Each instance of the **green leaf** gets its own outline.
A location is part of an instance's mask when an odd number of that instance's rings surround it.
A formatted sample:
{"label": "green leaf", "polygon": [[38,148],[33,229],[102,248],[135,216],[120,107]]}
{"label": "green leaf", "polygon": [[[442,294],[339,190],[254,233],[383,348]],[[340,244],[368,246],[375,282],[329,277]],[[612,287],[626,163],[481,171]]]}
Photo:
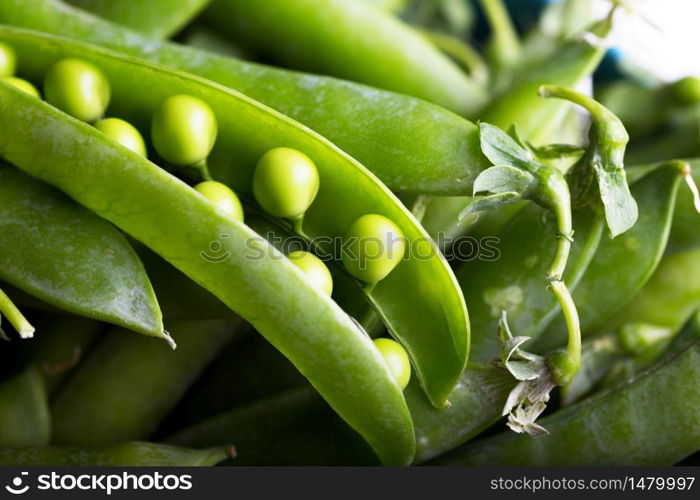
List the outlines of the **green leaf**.
{"label": "green leaf", "polygon": [[458,221],[461,222],[471,213],[491,209],[505,205],[514,203],[523,199],[522,194],[515,192],[504,192],[483,197],[474,201],[459,213]]}
{"label": "green leaf", "polygon": [[498,165],[485,170],[479,174],[474,183],[474,195],[485,192],[496,193],[500,193],[515,192],[524,194],[530,190],[537,182],[534,176],[530,173],[514,167],[506,165]]}
{"label": "green leaf", "polygon": [[531,152],[521,146],[511,137],[499,128],[488,123],[483,122],[479,123],[480,133],[480,143],[483,154],[495,165],[507,165],[515,167],[523,168],[529,171],[533,168],[534,157]]}
{"label": "green leaf", "polygon": [[607,224],[613,238],[629,229],[636,223],[638,216],[638,206],[629,189],[624,168],[604,162],[592,162],[597,178],[600,197],[604,207]]}

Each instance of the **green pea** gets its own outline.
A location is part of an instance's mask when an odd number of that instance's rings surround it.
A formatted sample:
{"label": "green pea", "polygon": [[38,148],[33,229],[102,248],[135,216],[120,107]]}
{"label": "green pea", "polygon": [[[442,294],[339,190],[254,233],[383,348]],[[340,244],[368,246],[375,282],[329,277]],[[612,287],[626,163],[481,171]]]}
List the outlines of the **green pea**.
{"label": "green pea", "polygon": [[235,193],[227,186],[221,183],[214,181],[205,181],[195,185],[195,190],[201,194],[214,204],[219,211],[243,223],[244,217],[243,209],[239,199]]}
{"label": "green pea", "polygon": [[68,58],[59,61],[50,68],[46,75],[44,83],[44,92],[47,102],[78,119],[91,123],[100,119],[104,114],[110,101],[111,93],[109,82],[101,70],[92,64],[79,59]]}
{"label": "green pea", "polygon": [[14,75],[16,67],[16,56],[14,51],[11,47],[6,44],[0,42],[0,77],[5,77]]}
{"label": "green pea", "polygon": [[700,78],[692,76],[687,76],[671,84],[670,87],[672,97],[677,104],[682,105],[690,105],[700,101]]}
{"label": "green pea", "polygon": [[205,161],[213,147],[217,136],[217,121],[211,108],[203,101],[193,96],[181,94],[172,96],[163,101],[156,110],[152,120],[151,133],[154,146],[159,155],[169,163],[180,166],[187,166],[199,164]]}
{"label": "green pea", "polygon": [[375,214],[367,214],[357,219],[345,234],[345,243],[342,257],[343,263],[349,273],[359,279],[368,283],[377,283],[387,276],[403,258],[405,250],[405,239],[401,230],[390,220],[383,216]]}
{"label": "green pea", "polygon": [[26,93],[38,98],[40,98],[40,94],[34,85],[27,81],[23,79],[17,77],[11,76],[7,76],[1,78],[3,82],[7,83]]}
{"label": "green pea", "polygon": [[292,252],[287,256],[294,265],[304,272],[311,282],[329,296],[331,296],[333,288],[333,284],[332,277],[325,263],[314,254],[300,250]]}
{"label": "green pea", "polygon": [[136,153],[143,157],[147,157],[146,147],[142,136],[138,130],[129,123],[118,118],[106,118],[96,123],[95,127],[114,141]]}
{"label": "green pea", "polygon": [[396,341],[386,338],[380,338],[373,341],[375,345],[381,354],[389,368],[394,378],[402,390],[406,388],[411,376],[411,365],[406,350]]}
{"label": "green pea", "polygon": [[256,167],[253,180],[253,190],[255,198],[264,210],[274,216],[285,218],[298,218],[305,213],[316,197],[319,187],[319,179],[318,172],[314,163],[309,157],[297,150],[283,147],[270,150],[262,156]]}

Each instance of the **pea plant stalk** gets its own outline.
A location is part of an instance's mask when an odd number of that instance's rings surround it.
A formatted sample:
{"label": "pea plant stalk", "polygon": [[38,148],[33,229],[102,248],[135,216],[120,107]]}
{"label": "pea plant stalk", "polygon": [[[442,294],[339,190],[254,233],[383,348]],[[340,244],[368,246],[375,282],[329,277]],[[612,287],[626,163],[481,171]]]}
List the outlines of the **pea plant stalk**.
{"label": "pea plant stalk", "polygon": [[[22,338],[29,338],[33,337],[35,329],[11,300],[4,291],[0,289],[0,319],[4,316],[17,331]],[[0,335],[4,335],[0,327]]]}

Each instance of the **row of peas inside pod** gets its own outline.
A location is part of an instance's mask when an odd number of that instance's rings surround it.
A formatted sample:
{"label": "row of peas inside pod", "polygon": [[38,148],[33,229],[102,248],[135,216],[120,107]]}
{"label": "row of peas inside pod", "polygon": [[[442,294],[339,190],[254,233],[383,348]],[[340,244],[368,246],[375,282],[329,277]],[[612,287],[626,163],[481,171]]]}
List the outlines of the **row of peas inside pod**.
{"label": "row of peas inside pod", "polygon": [[[194,185],[194,189],[211,202],[220,213],[244,223],[244,211],[239,197],[226,185],[212,179],[207,167],[207,159],[216,142],[217,124],[215,114],[209,105],[197,97],[182,94],[168,97],[158,107],[151,121],[151,141],[158,156],[173,167],[191,167],[203,179]],[[45,76],[43,90],[47,102],[75,118],[90,123],[116,143],[145,158],[149,155],[142,133],[127,121],[114,117],[104,117],[110,102],[110,85],[108,79],[95,65],[79,59],[68,58],[56,62]],[[314,201],[319,189],[319,176],[313,160],[300,151],[285,147],[277,147],[266,152],[258,161],[253,178],[253,191],[256,202],[270,216],[289,220],[296,231],[303,235],[301,224],[305,213]],[[369,287],[387,277],[405,255],[405,244],[402,232],[390,219],[378,214],[367,214],[356,219],[346,232],[342,263],[349,274]],[[332,276],[323,260],[309,251],[295,250],[286,256],[316,286],[330,297],[333,289]],[[400,343],[387,338],[378,338],[374,343],[400,387],[404,389],[410,380],[411,368],[408,355]],[[13,49],[5,44],[0,44],[0,76],[3,81],[38,98],[41,94],[31,82],[15,76],[17,62]]]}

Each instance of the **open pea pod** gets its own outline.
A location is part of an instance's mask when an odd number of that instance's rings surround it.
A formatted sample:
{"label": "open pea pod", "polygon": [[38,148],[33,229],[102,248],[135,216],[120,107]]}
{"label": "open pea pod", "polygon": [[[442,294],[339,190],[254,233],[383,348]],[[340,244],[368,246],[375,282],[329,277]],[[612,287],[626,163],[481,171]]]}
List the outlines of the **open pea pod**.
{"label": "open pea pod", "polygon": [[671,465],[700,449],[700,344],[696,341],[685,349],[632,380],[604,393],[571,406],[542,419],[541,423],[549,430],[550,435],[534,439],[530,436],[505,433],[479,441],[439,460],[439,464],[456,465],[540,466],[583,465]]}
{"label": "open pea pod", "polygon": [[214,26],[238,43],[288,67],[316,73],[327,74],[410,95],[436,103],[457,113],[473,116],[482,108],[488,95],[456,65],[420,34],[391,15],[362,2],[342,0],[268,0],[262,3],[257,0],[214,0],[205,13],[205,18]]}
{"label": "open pea pod", "polygon": [[[338,413],[370,443],[384,463],[406,464],[414,457],[414,439],[411,421],[402,393],[378,350],[346,313],[305,278],[301,271],[248,227],[221,214],[210,202],[161,168],[113,142],[97,130],[20,91],[0,83],[0,126],[13,131],[12,138],[4,134],[0,140],[0,154],[21,168],[60,189],[151,248],[246,319],[292,361]],[[111,80],[115,105],[137,96],[132,106],[153,109],[156,103],[141,100],[148,93],[158,102],[168,95],[181,92],[202,96],[220,111],[220,142],[241,147],[231,158],[247,158],[282,142],[308,152],[317,162],[322,184],[336,175],[345,180],[357,178],[359,188],[370,202],[365,210],[388,214],[410,238],[417,238],[418,226],[368,172],[317,136],[244,97],[197,80],[148,65],[77,47],[76,53],[98,65]],[[28,74],[37,75],[57,58],[71,54],[64,45],[28,34],[12,38],[13,47],[34,67]],[[402,293],[407,279],[412,285],[421,281],[424,271],[436,283],[435,269],[453,279],[443,262],[437,260],[415,263],[428,268],[417,272],[405,262],[396,268]],[[320,193],[315,206],[330,202],[323,211],[335,213],[336,209],[362,210],[345,186],[328,199]],[[219,241],[224,260],[201,257],[213,241]],[[438,373],[433,380],[449,391],[455,383]],[[444,288],[424,298],[438,305],[446,292]],[[431,356],[437,356],[435,339],[430,337]],[[454,368],[461,372],[465,351]],[[466,334],[466,317],[462,317],[461,331]],[[463,305],[460,293],[455,292],[459,305]]]}
{"label": "open pea pod", "polygon": [[[408,350],[423,386],[434,404],[443,405],[465,366],[469,347],[469,325],[465,303],[451,269],[420,225],[392,193],[361,165],[327,141],[291,120],[238,93],[186,74],[176,72],[79,43],[14,28],[0,28],[0,39],[12,46],[24,63],[23,74],[35,81],[40,80],[50,65],[62,57],[79,57],[96,65],[108,76],[112,91],[110,113],[128,120],[142,130],[148,130],[154,110],[166,98],[175,94],[188,94],[200,97],[217,111],[218,139],[208,160],[210,171],[215,178],[229,185],[241,196],[252,199],[252,178],[257,161],[266,151],[281,145],[294,147],[309,156],[317,164],[320,180],[320,188],[316,199],[304,216],[303,230],[310,237],[341,237],[358,217],[369,213],[383,215],[395,223],[406,237],[407,255],[387,277],[378,283],[368,295],[392,333]],[[212,241],[227,238],[221,234],[212,236]]]}
{"label": "open pea pod", "polygon": [[473,182],[479,172],[491,165],[480,152],[478,129],[474,124],[442,108],[419,99],[328,77],[286,71],[255,64],[176,44],[148,39],[133,30],[114,24],[56,0],[3,0],[0,4],[0,23],[41,31],[103,46],[200,76],[241,92],[300,122],[326,137],[366,166],[394,191],[443,195],[471,195]]}
{"label": "open pea pod", "polygon": [[91,12],[97,15],[134,29],[143,33],[147,36],[157,39],[165,39],[176,33],[201,12],[211,0],[151,0],[144,2],[139,2],[107,0],[68,0],[68,2]]}
{"label": "open pea pod", "polygon": [[163,329],[161,312],[150,282],[138,257],[122,234],[110,224],[74,202],[53,188],[37,181],[20,171],[5,164],[0,164],[0,232],[13,236],[0,238],[0,279],[52,305],[76,314],[116,324],[146,335],[169,338]]}
{"label": "open pea pod", "polygon": [[[632,228],[613,239],[608,234],[604,235],[594,259],[573,293],[574,299],[581,313],[581,330],[585,333],[594,329],[625,305],[640,289],[650,277],[660,261],[667,243],[674,212],[675,204],[683,173],[683,167],[677,162],[671,162],[653,170],[634,182],[631,187],[631,192],[639,207],[639,218]],[[555,346],[562,341],[565,327],[562,321],[554,320],[542,334],[537,343],[541,349]]]}
{"label": "open pea pod", "polygon": [[202,450],[190,449],[153,443],[139,442],[129,442],[97,447],[60,447],[56,446],[44,447],[0,448],[0,465],[20,467],[37,466],[47,467],[74,466],[110,466],[114,467],[137,466],[213,466],[227,458],[230,452],[222,447]]}

